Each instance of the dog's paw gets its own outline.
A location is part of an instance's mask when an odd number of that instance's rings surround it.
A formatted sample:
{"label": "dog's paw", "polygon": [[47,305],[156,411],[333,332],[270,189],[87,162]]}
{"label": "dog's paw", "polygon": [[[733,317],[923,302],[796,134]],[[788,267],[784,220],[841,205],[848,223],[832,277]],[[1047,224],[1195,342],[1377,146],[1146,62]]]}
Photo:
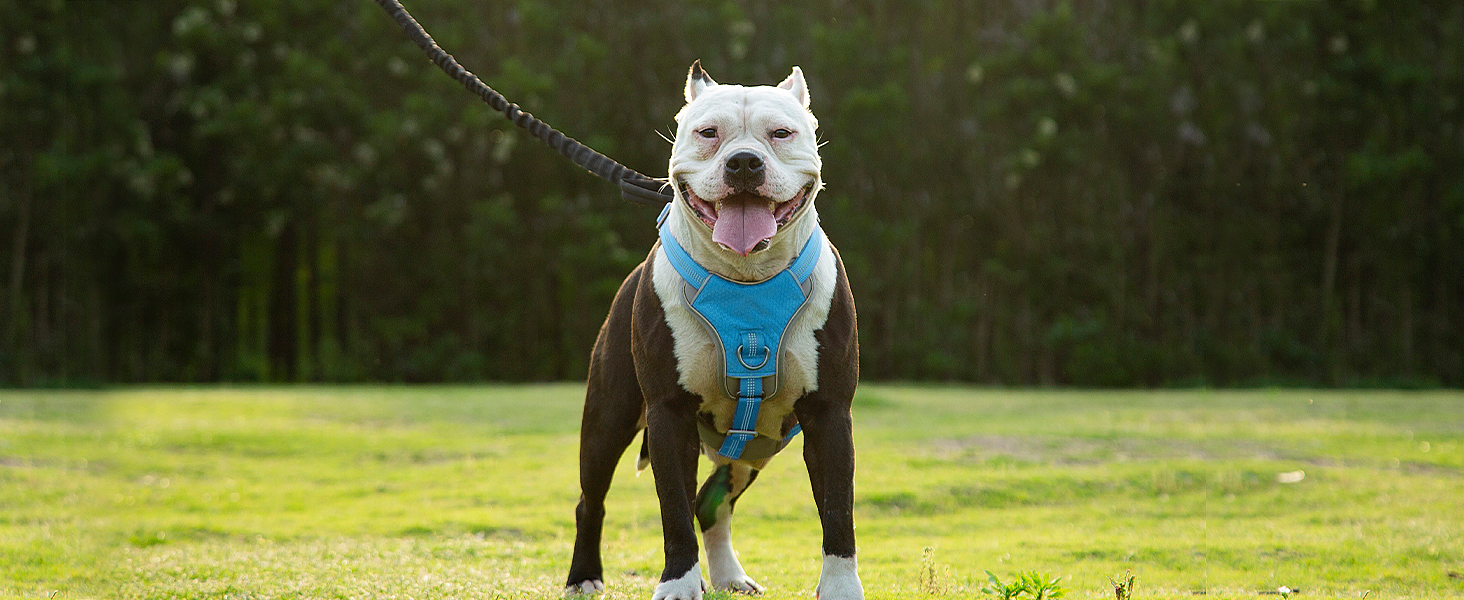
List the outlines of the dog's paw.
{"label": "dog's paw", "polygon": [[864,595],[861,582],[857,574],[857,560],[853,557],[844,557],[825,555],[820,581],[815,592],[815,599],[820,600],[864,600]]}
{"label": "dog's paw", "polygon": [[598,579],[587,580],[572,584],[567,586],[564,591],[564,596],[569,597],[587,595],[596,595],[604,592],[605,588],[604,582]]}
{"label": "dog's paw", "polygon": [[765,588],[749,577],[745,574],[722,581],[713,580],[714,589],[723,590],[751,595],[759,595],[765,591]]}
{"label": "dog's paw", "polygon": [[708,564],[708,574],[714,589],[755,595],[763,592],[764,588],[746,574],[730,541],[730,515],[719,519],[715,525],[703,532]]}
{"label": "dog's paw", "polygon": [[695,564],[680,578],[659,583],[654,592],[652,600],[701,600],[703,593],[706,589],[706,583],[701,577],[701,572],[699,564]]}

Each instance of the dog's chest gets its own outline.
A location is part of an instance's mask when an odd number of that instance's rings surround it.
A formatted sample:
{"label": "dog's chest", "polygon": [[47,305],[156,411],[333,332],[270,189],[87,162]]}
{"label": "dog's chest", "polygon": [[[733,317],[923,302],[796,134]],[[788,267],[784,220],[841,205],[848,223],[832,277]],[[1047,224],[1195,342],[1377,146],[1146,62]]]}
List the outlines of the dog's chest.
{"label": "dog's chest", "polygon": [[[737,403],[724,392],[722,356],[714,341],[697,316],[687,305],[682,293],[682,281],[664,251],[657,251],[652,268],[654,286],[673,336],[679,384],[702,399],[700,411],[712,414],[717,429],[725,431],[730,427]],[[781,342],[778,375],[780,383],[777,393],[764,400],[758,416],[757,431],[769,437],[780,438],[783,419],[792,409],[798,398],[818,388],[818,343],[814,333],[827,322],[837,274],[836,258],[823,239],[825,247],[813,271],[813,282],[804,308],[788,325]]]}

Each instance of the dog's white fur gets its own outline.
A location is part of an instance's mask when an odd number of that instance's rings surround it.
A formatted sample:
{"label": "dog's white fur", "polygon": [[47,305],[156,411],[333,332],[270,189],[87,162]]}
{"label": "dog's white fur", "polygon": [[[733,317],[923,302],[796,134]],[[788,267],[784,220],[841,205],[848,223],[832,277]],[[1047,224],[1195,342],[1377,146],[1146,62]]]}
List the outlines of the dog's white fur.
{"label": "dog's white fur", "polygon": [[820,599],[855,600],[863,600],[864,596],[861,582],[857,574],[857,560],[854,556],[846,558],[837,556],[825,555],[823,561],[820,579],[815,596]]}
{"label": "dog's white fur", "polygon": [[[712,233],[682,197],[680,184],[668,218],[670,231],[697,262],[710,271],[743,283],[762,281],[786,268],[812,234],[823,247],[814,271],[809,302],[782,339],[779,392],[763,401],[756,429],[768,437],[781,437],[781,425],[796,399],[818,387],[817,341],[813,334],[827,320],[838,270],[830,243],[819,228],[814,201],[821,184],[816,135],[817,121],[808,109],[808,90],[798,67],[780,86],[749,87],[717,84],[708,79],[689,78],[686,93],[688,104],[677,114],[678,132],[670,163],[670,177],[704,199],[721,199],[732,192],[724,183],[723,168],[728,156],[743,150],[753,150],[765,159],[766,180],[757,193],[783,203],[806,191],[802,206],[763,248],[744,257],[712,241]],[[658,252],[653,261],[653,282],[673,334],[681,386],[702,398],[701,410],[711,413],[719,430],[729,430],[736,403],[723,392],[721,360],[713,340],[686,305],[681,290],[681,280],[664,252]],[[717,129],[718,139],[708,140],[697,133],[709,127]],[[781,128],[793,132],[787,139],[776,139],[771,133]],[[707,456],[720,463],[728,461],[711,449]]]}
{"label": "dog's white fur", "polygon": [[708,572],[713,588],[719,590],[729,590],[748,593],[761,593],[765,589],[746,574],[732,545],[730,532],[731,514],[719,516],[717,523],[703,533],[703,537],[708,564]]}
{"label": "dog's white fur", "polygon": [[591,595],[603,593],[605,590],[605,586],[602,580],[597,579],[583,581],[576,584],[572,584],[567,587],[564,596],[585,595]]}
{"label": "dog's white fur", "polygon": [[691,568],[682,576],[676,579],[659,583],[655,589],[652,600],[701,600],[705,587],[705,583],[702,578],[699,564],[693,564]]}

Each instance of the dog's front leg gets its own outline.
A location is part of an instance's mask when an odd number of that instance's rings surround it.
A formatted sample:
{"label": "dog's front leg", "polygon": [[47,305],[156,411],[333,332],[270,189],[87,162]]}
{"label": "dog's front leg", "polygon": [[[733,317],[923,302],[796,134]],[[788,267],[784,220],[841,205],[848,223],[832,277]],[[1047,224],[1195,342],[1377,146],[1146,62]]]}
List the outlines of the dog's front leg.
{"label": "dog's front leg", "polygon": [[649,452],[660,506],[664,539],[665,567],[652,600],[699,600],[705,588],[698,561],[699,551],[694,527],[692,507],[696,491],[696,472],[699,444],[695,422],[696,398],[688,393],[682,392],[671,398],[651,401],[647,415]]}
{"label": "dog's front leg", "polygon": [[823,566],[815,596],[821,600],[862,600],[864,596],[857,570],[853,515],[853,482],[855,459],[852,437],[852,421],[849,401],[835,401],[816,392],[805,399],[795,408],[805,436],[804,457],[823,530]]}

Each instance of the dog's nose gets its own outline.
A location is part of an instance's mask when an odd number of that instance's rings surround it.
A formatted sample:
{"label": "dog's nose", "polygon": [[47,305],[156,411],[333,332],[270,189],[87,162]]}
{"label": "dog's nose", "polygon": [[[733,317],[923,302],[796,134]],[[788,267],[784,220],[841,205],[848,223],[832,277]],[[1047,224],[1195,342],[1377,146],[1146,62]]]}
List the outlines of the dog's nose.
{"label": "dog's nose", "polygon": [[726,167],[728,174],[732,175],[745,176],[761,172],[764,167],[764,163],[762,159],[754,153],[747,151],[741,151],[734,154],[727,160]]}
{"label": "dog's nose", "polygon": [[764,177],[764,170],[765,164],[762,158],[755,153],[743,150],[735,153],[726,160],[725,167],[725,174],[728,180],[734,187],[753,186],[761,185]]}

